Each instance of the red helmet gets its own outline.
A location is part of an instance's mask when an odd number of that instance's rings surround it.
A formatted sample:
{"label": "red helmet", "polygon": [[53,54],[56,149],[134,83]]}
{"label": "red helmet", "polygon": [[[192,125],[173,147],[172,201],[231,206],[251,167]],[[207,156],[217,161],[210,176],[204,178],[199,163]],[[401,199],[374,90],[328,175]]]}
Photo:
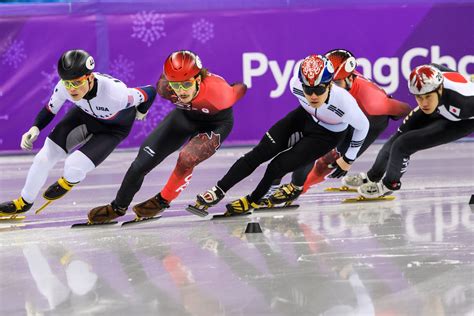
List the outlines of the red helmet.
{"label": "red helmet", "polygon": [[423,65],[415,68],[411,73],[409,77],[408,83],[408,87],[411,94],[416,95],[420,95],[429,93],[434,91],[438,89],[443,82],[443,76],[441,72],[436,68],[430,65]]}
{"label": "red helmet", "polygon": [[180,50],[172,53],[166,60],[164,64],[163,71],[165,76],[168,81],[185,81],[190,79],[194,77],[199,73],[202,68],[202,64],[200,59],[197,55],[190,51],[184,50]]}
{"label": "red helmet", "polygon": [[335,69],[334,74],[334,80],[341,80],[347,78],[355,69],[357,65],[356,60],[352,53],[346,50],[342,49],[334,49],[325,54],[325,55],[332,63]]}

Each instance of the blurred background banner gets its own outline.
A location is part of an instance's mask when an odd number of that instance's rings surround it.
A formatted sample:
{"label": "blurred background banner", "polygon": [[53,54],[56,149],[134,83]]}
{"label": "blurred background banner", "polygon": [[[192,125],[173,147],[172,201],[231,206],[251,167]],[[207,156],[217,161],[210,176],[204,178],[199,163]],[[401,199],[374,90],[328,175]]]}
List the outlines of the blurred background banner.
{"label": "blurred background banner", "polygon": [[[234,145],[255,143],[269,127],[298,104],[288,89],[288,83],[297,61],[312,53],[322,54],[333,48],[344,48],[353,52],[359,63],[358,70],[376,82],[394,97],[407,102],[414,108],[415,100],[408,93],[406,79],[411,69],[420,64],[434,62],[444,64],[468,76],[474,73],[474,1],[413,1],[409,6],[390,0],[381,5],[369,0],[363,6],[353,1],[243,1],[238,3],[222,1],[169,1],[148,2],[96,1],[20,4],[0,4],[0,151],[19,150],[20,136],[30,128],[38,111],[48,102],[53,88],[59,79],[56,70],[57,60],[64,51],[77,48],[85,49],[94,56],[98,72],[107,73],[120,79],[130,87],[155,83],[161,74],[163,61],[173,50],[188,49],[200,55],[204,66],[230,82],[245,82],[249,87],[247,95],[235,105],[235,127],[225,144]],[[174,106],[158,97],[146,121],[136,123],[130,135],[120,147],[137,147]],[[41,134],[42,140],[72,105],[67,103],[54,120]],[[383,135],[384,139],[393,133],[400,122],[392,122],[390,127]]]}

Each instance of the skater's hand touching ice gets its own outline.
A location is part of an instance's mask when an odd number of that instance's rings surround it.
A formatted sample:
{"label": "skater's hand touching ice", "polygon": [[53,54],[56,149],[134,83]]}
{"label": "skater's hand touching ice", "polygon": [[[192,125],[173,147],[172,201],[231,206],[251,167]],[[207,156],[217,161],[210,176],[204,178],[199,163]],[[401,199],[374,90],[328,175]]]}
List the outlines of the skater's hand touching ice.
{"label": "skater's hand touching ice", "polygon": [[334,169],[334,171],[328,175],[328,178],[339,178],[345,176],[349,170],[350,170],[352,161],[348,159],[343,156],[343,157],[338,158],[335,163],[330,164],[327,166],[331,169]]}
{"label": "skater's hand touching ice", "polygon": [[30,128],[29,131],[24,134],[23,134],[21,142],[21,148],[28,151],[32,149],[34,141],[37,139],[40,132],[39,128],[35,126],[34,126]]}
{"label": "skater's hand touching ice", "polygon": [[136,111],[136,115],[135,119],[141,121],[145,120],[148,113],[148,111],[144,113],[142,113],[138,110]]}

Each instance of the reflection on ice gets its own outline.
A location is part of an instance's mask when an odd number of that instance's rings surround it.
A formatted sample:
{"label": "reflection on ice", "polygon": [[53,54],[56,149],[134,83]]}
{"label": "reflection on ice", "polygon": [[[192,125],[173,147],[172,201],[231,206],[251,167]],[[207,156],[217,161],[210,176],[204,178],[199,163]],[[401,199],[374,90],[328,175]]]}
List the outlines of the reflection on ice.
{"label": "reflection on ice", "polygon": [[[408,186],[398,194],[395,201],[370,204],[340,204],[340,199],[352,196],[348,193],[326,193],[321,186],[312,190],[299,199],[300,208],[288,211],[255,213],[249,217],[214,221],[191,216],[183,209],[203,187],[208,187],[224,172],[228,162],[239,156],[241,150],[232,149],[217,155],[218,167],[210,161],[195,172],[192,182],[179,201],[168,210],[160,221],[123,228],[116,226],[71,231],[70,224],[83,220],[87,209],[110,196],[123,175],[114,166],[124,159],[124,153],[112,157],[109,168],[101,168],[114,173],[94,176],[78,190],[52,205],[48,211],[40,216],[29,216],[23,223],[0,223],[2,269],[0,273],[0,314],[11,315],[126,315],[354,315],[468,315],[474,303],[473,213],[467,201],[474,190],[470,174],[443,164],[446,174],[457,180],[438,182],[429,170],[437,169],[435,159],[428,160],[423,164],[413,165],[404,182]],[[21,186],[23,171],[0,178],[5,187]],[[262,234],[245,234],[248,221],[257,221],[263,230]],[[175,162],[171,161],[149,178],[164,179]],[[235,189],[229,199],[248,193],[251,181]],[[150,196],[156,189],[153,182],[144,184],[143,196]],[[96,201],[90,201],[90,191],[98,192]],[[422,186],[426,181],[433,189]]]}

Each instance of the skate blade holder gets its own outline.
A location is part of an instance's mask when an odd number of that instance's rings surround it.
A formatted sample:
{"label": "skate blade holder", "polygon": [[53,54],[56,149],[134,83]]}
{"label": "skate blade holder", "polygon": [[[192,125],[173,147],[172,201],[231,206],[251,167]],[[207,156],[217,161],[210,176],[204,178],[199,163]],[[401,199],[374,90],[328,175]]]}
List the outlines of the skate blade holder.
{"label": "skate blade holder", "polygon": [[88,227],[88,228],[92,227],[107,226],[114,225],[118,223],[117,221],[109,221],[111,222],[99,223],[94,223],[88,222],[82,223],[78,223],[71,225],[71,228],[84,228]]}
{"label": "skate blade holder", "polygon": [[49,205],[55,200],[49,200],[43,204],[40,208],[35,211],[36,216],[37,215]]}
{"label": "skate blade holder", "polygon": [[387,201],[391,201],[395,200],[395,196],[389,195],[385,196],[384,196],[373,198],[366,198],[362,196],[359,196],[355,198],[348,198],[343,200],[343,203],[365,202]]}
{"label": "skate blade holder", "polygon": [[12,215],[1,215],[0,213],[0,222],[6,222],[13,221],[11,222],[17,221],[21,221],[25,219],[27,217],[23,215],[16,215],[18,214]]}
{"label": "skate blade holder", "polygon": [[229,219],[239,217],[245,217],[252,214],[252,212],[248,211],[250,212],[243,213],[239,213],[231,214],[227,212],[220,214],[213,214],[212,219],[212,220],[219,219]]}
{"label": "skate blade holder", "polygon": [[346,187],[348,186],[343,186],[339,187],[329,187],[324,189],[325,192],[357,192],[357,189]]}
{"label": "skate blade holder", "polygon": [[[256,212],[261,212],[275,210],[287,210],[299,208],[300,205],[296,204],[290,204],[293,202],[286,202],[285,204],[281,205],[277,205],[270,207],[261,207],[253,210]],[[289,205],[286,205],[286,203],[289,203]]]}
{"label": "skate blade holder", "polygon": [[153,221],[157,220],[161,218],[161,215],[157,215],[159,216],[149,217],[136,217],[132,220],[123,222],[121,225],[121,227],[126,226],[132,224],[136,224]]}
{"label": "skate blade holder", "polygon": [[207,209],[201,209],[197,207],[192,205],[187,205],[189,206],[185,208],[185,210],[193,214],[201,217],[205,217],[210,214],[205,210]]}

